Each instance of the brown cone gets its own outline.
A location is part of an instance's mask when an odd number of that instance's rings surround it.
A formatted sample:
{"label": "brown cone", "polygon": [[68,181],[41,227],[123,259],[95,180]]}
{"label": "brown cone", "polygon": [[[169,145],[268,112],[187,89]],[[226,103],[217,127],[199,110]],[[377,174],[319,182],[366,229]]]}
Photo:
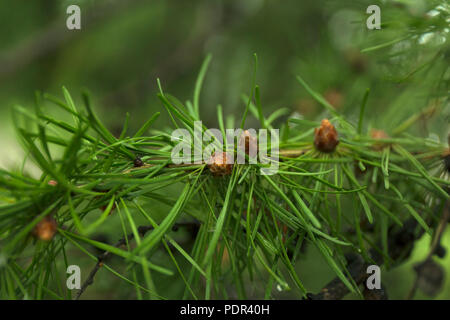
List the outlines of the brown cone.
{"label": "brown cone", "polygon": [[327,153],[333,152],[336,148],[339,143],[338,134],[334,126],[330,123],[328,119],[323,119],[320,127],[315,129],[315,135],[314,144],[317,150]]}
{"label": "brown cone", "polygon": [[50,216],[47,216],[41,220],[34,228],[32,232],[35,237],[41,240],[45,241],[49,241],[53,238],[56,233],[57,229],[57,224],[54,218]]}

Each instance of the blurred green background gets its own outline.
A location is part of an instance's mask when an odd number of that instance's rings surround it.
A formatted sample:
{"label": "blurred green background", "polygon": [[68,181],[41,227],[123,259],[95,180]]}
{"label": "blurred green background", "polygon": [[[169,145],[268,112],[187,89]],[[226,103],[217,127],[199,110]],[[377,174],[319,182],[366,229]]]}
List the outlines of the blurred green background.
{"label": "blurred green background", "polygon": [[[191,100],[196,78],[205,55],[211,53],[213,58],[203,86],[200,104],[203,121],[207,126],[217,127],[216,106],[221,103],[226,115],[239,120],[244,107],[242,94],[249,94],[254,65],[253,54],[258,55],[257,83],[260,87],[263,109],[266,115],[284,106],[291,115],[315,118],[323,111],[294,78],[300,74],[305,81],[352,121],[357,121],[360,103],[367,87],[371,89],[367,112],[367,127],[383,128],[388,132],[411,114],[431,105],[449,91],[440,84],[449,77],[441,71],[448,69],[448,42],[444,45],[438,36],[424,39],[426,27],[420,23],[437,1],[394,1],[390,4],[374,1],[307,1],[289,0],[281,1],[259,0],[232,1],[130,0],[75,1],[55,0],[1,0],[0,6],[0,136],[3,146],[0,155],[0,166],[10,168],[22,160],[23,153],[16,141],[11,124],[11,107],[17,104],[32,108],[34,101],[34,91],[39,90],[61,96],[61,86],[66,86],[77,101],[83,87],[91,92],[95,106],[103,121],[116,134],[120,133],[126,113],[130,113],[130,132],[135,132],[155,111],[163,111],[157,96],[156,78],[160,78],[164,89],[182,101]],[[404,266],[383,272],[382,278],[392,299],[403,299],[411,285],[414,273],[411,266],[425,256],[430,240],[424,237],[417,245],[411,260]],[[333,277],[333,273],[312,249],[298,267],[306,286],[317,291]],[[86,293],[84,298],[133,298],[130,288],[119,294],[108,276],[100,273],[95,284]],[[445,141],[448,131],[449,105],[443,108],[444,115],[414,129],[416,134]],[[382,7],[382,20],[399,22],[379,31],[366,30],[367,6],[375,3]],[[361,53],[361,49],[402,37],[405,25],[415,21],[416,38],[409,42],[400,42],[380,50]],[[80,5],[82,29],[69,31],[66,27],[66,8],[71,4]],[[115,241],[114,231],[120,235],[120,225],[116,218],[103,232]],[[447,276],[444,288],[436,299],[450,299],[450,282]],[[162,128],[170,123],[164,111],[156,126]],[[89,269],[93,262],[80,256],[80,264]],[[432,60],[440,50],[446,50],[446,59]],[[182,282],[170,285],[176,298]],[[443,242],[449,251],[450,236],[448,232]],[[442,262],[450,272],[449,254]],[[249,119],[248,126],[258,127],[256,119]],[[278,298],[294,298],[288,293],[280,293]],[[427,298],[419,292],[417,298]]]}

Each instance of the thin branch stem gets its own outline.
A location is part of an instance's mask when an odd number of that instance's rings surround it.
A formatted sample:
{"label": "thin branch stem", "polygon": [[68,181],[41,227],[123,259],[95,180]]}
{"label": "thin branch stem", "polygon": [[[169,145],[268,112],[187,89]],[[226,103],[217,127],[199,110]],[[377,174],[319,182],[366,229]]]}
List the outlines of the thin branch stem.
{"label": "thin branch stem", "polygon": [[[97,263],[91,271],[88,277],[82,285],[75,298],[75,300],[78,300],[88,287],[93,284],[95,277],[97,273],[102,267],[106,258],[108,257],[110,253],[109,251],[105,251],[97,257]],[[126,243],[134,238],[134,234],[131,233],[119,240],[119,241],[113,246],[117,248],[122,246],[126,244]],[[147,232],[155,228],[152,226],[138,226],[138,232],[141,237],[145,236]],[[198,224],[195,222],[183,222],[181,223],[177,223],[173,226],[172,230],[176,231],[180,227],[196,225]]]}

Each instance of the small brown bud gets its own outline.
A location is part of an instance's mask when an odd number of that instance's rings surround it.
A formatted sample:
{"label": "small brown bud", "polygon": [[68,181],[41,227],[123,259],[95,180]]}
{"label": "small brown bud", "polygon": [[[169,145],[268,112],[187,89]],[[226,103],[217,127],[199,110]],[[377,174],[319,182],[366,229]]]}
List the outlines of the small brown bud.
{"label": "small brown bud", "polygon": [[58,184],[58,182],[54,180],[50,180],[48,183],[48,185],[53,186],[57,186]]}
{"label": "small brown bud", "polygon": [[323,119],[320,127],[315,129],[315,135],[314,144],[317,150],[327,153],[333,152],[339,143],[338,134],[334,126],[330,123],[328,119]]}
{"label": "small brown bud", "polygon": [[33,235],[37,238],[44,241],[50,241],[54,236],[57,230],[57,224],[54,218],[50,216],[47,216],[41,220],[34,228],[32,232]]}
{"label": "small brown bud", "polygon": [[141,158],[137,157],[134,161],[134,167],[142,167],[144,164],[143,160]]}
{"label": "small brown bud", "polygon": [[[383,130],[371,129],[370,134],[371,138],[375,140],[389,139],[389,135],[386,134]],[[388,144],[383,142],[375,142],[372,148],[377,151],[381,151],[383,149],[388,146]]]}
{"label": "small brown bud", "polygon": [[215,152],[211,157],[208,166],[210,170],[213,175],[218,176],[228,175],[232,173],[233,165],[234,164],[229,162],[234,159],[233,158],[232,154],[225,152]]}
{"label": "small brown bud", "polygon": [[256,136],[252,135],[248,130],[246,130],[241,134],[240,138],[239,143],[240,146],[245,145],[245,153],[250,156],[250,151],[252,151],[252,156],[256,156],[258,149],[258,144]]}

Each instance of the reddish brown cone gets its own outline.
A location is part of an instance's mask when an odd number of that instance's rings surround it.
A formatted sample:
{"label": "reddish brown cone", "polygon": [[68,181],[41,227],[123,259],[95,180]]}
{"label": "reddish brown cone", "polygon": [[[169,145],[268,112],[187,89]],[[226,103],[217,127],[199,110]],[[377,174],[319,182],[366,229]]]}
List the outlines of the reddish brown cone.
{"label": "reddish brown cone", "polygon": [[55,220],[55,219],[50,216],[47,216],[41,220],[34,228],[32,232],[33,235],[37,238],[44,241],[49,241],[53,238],[56,233],[57,229],[57,224]]}
{"label": "reddish brown cone", "polygon": [[245,152],[248,156],[250,153],[250,149],[255,150],[255,153],[259,152],[258,151],[257,138],[253,135],[247,130],[246,130],[241,134],[240,138],[239,145],[245,145]]}
{"label": "reddish brown cone", "polygon": [[233,165],[232,163],[228,163],[232,160],[232,155],[226,152],[216,152],[211,156],[209,165],[208,166],[212,174],[216,176],[221,176],[228,175],[232,173]]}
{"label": "reddish brown cone", "polygon": [[338,134],[334,126],[330,123],[328,119],[323,119],[320,127],[315,129],[315,135],[314,144],[317,150],[327,153],[333,152],[336,148],[339,143]]}

